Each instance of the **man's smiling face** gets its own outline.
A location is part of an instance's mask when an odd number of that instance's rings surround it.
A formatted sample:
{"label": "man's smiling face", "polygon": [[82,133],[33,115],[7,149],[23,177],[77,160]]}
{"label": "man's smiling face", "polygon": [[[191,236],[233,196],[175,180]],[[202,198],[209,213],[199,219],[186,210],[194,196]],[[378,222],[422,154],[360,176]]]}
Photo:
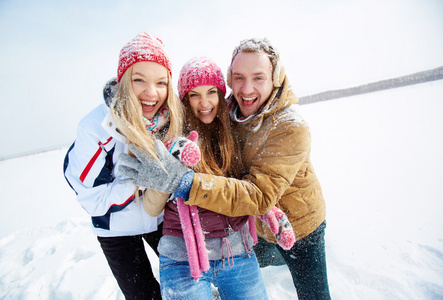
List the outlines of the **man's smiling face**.
{"label": "man's smiling face", "polygon": [[241,114],[245,117],[255,114],[260,108],[269,98],[273,90],[272,65],[270,60],[264,52],[239,52],[234,59],[232,63],[232,91],[240,108]]}

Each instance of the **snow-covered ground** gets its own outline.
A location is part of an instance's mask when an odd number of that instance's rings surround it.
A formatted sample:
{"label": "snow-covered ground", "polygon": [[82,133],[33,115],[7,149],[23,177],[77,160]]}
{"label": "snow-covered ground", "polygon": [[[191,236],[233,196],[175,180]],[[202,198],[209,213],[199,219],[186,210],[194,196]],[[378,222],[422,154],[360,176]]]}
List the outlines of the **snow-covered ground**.
{"label": "snow-covered ground", "polygon": [[[326,234],[328,270],[331,294],[334,299],[443,299],[443,184],[443,80],[418,85],[302,106],[300,108],[312,129],[312,159],[323,188],[327,204],[327,226]],[[0,161],[0,201],[2,208],[0,212],[0,299],[123,299],[90,226],[89,217],[76,202],[74,193],[63,179],[62,166],[66,149],[52,151],[8,160]],[[270,299],[297,299],[287,266],[262,268]],[[158,274],[158,260],[153,258],[154,272]]]}

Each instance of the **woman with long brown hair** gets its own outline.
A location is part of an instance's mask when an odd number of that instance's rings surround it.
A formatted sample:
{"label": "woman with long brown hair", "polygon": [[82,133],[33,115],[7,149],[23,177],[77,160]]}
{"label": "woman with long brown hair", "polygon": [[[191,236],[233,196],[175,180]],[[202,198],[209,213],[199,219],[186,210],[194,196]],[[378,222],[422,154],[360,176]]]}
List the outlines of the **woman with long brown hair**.
{"label": "woman with long brown hair", "polygon": [[[212,299],[211,283],[218,289],[221,299],[268,299],[265,287],[258,263],[252,248],[254,241],[255,225],[249,226],[250,216],[229,217],[219,212],[197,208],[198,220],[202,228],[194,228],[204,234],[204,246],[202,250],[189,247],[186,240],[184,224],[179,211],[180,192],[176,192],[166,204],[164,214],[163,236],[160,241],[158,249],[160,254],[160,279],[163,299]],[[193,172],[241,178],[243,167],[238,140],[232,136],[231,125],[225,100],[226,86],[221,70],[213,61],[205,57],[197,57],[187,62],[182,68],[178,82],[179,97],[185,107],[185,136],[192,131],[198,131],[201,160],[183,177],[192,176]],[[199,258],[208,260],[207,266],[197,277],[192,272],[193,257],[197,254],[190,251],[198,251]],[[128,165],[137,160],[127,157],[122,163]],[[163,201],[155,202],[162,208],[168,196]],[[135,155],[139,158],[145,154],[138,152]],[[155,204],[147,206],[148,212]],[[162,154],[156,146],[157,154]],[[209,199],[216,202],[218,199]]]}

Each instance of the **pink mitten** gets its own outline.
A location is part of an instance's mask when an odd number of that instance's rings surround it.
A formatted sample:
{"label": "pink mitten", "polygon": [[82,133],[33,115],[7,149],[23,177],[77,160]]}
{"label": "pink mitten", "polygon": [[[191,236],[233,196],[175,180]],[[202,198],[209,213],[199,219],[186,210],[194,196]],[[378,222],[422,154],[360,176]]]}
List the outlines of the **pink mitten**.
{"label": "pink mitten", "polygon": [[271,231],[275,236],[278,243],[283,249],[288,250],[292,248],[296,240],[292,227],[285,213],[278,208],[274,206],[269,212],[264,215],[258,217],[267,224]]}
{"label": "pink mitten", "polygon": [[195,131],[191,131],[188,137],[189,138],[179,137],[165,143],[166,147],[173,156],[185,164],[189,166],[195,165],[200,161],[201,157],[200,149],[196,143],[199,134]]}
{"label": "pink mitten", "polygon": [[267,224],[269,228],[274,235],[278,234],[279,230],[279,223],[275,215],[275,212],[279,210],[278,208],[274,206],[271,210],[270,210],[264,215],[259,215],[258,217]]}

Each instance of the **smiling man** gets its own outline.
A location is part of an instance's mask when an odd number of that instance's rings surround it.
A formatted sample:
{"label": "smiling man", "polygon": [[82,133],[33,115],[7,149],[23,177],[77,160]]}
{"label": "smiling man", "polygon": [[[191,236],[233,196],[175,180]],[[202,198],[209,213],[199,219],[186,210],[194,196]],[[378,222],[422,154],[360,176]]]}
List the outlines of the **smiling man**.
{"label": "smiling man", "polygon": [[232,63],[232,86],[233,94],[239,106],[241,113],[244,117],[248,117],[256,113],[260,108],[269,98],[274,87],[272,80],[272,65],[267,55],[263,52],[239,52],[236,56]]}
{"label": "smiling man", "polygon": [[[228,73],[228,84],[233,91],[228,99],[231,117],[236,125],[234,129],[241,140],[244,158],[249,173],[244,176],[242,182],[248,181],[252,184],[243,189],[247,190],[243,195],[237,191],[235,199],[224,196],[227,203],[221,209],[229,208],[231,214],[252,214],[253,205],[258,213],[263,213],[263,208],[270,209],[274,204],[286,213],[298,240],[291,249],[286,251],[280,247],[266,224],[256,217],[257,234],[262,238],[256,248],[274,244],[282,255],[290,270],[298,295],[298,299],[330,299],[327,275],[324,237],[326,224],[325,217],[325,203],[319,182],[310,159],[311,141],[309,127],[298,112],[297,98],[294,94],[284,70],[280,63],[279,54],[266,38],[244,40],[234,51]],[[193,184],[188,203],[215,210],[216,205],[204,204],[203,197],[200,202],[198,194],[207,194],[208,199],[216,198],[220,208],[220,200],[216,196],[226,195],[226,190],[234,191],[228,180],[222,194],[214,187],[210,192],[204,190],[200,191]],[[205,186],[205,181],[201,181],[200,189]],[[260,261],[260,251],[255,251]],[[235,189],[241,189],[241,185],[236,185]]]}

